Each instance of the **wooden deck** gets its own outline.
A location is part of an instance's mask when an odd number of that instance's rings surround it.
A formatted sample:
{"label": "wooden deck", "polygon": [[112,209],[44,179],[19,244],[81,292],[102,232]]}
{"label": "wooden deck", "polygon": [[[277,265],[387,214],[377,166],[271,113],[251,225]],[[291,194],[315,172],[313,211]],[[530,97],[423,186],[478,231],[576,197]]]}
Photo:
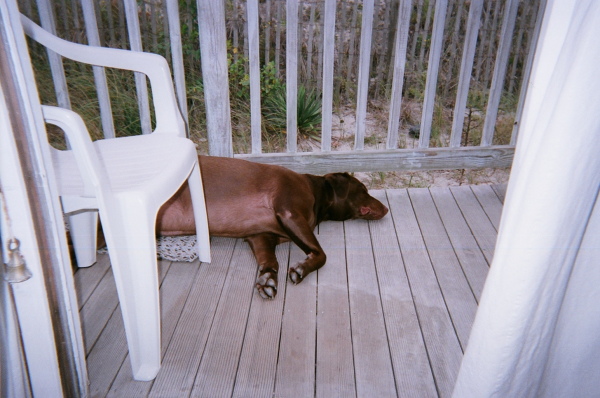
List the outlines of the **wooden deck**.
{"label": "wooden deck", "polygon": [[[163,366],[153,382],[137,382],[132,380],[125,336],[116,290],[107,255],[100,255],[98,264],[75,273],[88,363],[91,396],[96,397],[272,397],[447,397],[451,394],[492,257],[502,208],[505,186],[480,185],[448,188],[426,188],[374,191],[373,195],[389,205],[390,215],[378,221],[325,222],[318,229],[318,238],[328,257],[327,264],[296,286],[284,283],[286,272],[280,272],[278,296],[272,301],[263,300],[255,291],[256,264],[248,245],[241,240],[218,238],[212,240],[212,264],[160,261]],[[282,271],[305,255],[295,245],[286,244],[278,246],[277,253]]]}

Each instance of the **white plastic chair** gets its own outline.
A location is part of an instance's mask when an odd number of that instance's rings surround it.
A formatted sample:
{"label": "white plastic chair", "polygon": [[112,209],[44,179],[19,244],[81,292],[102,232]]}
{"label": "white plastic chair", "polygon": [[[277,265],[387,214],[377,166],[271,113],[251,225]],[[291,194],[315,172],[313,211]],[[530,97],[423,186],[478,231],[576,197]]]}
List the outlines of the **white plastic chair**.
{"label": "white plastic chair", "polygon": [[160,207],[187,181],[191,190],[196,227],[199,257],[202,262],[210,262],[210,248],[207,216],[197,154],[194,144],[185,137],[185,125],[177,107],[168,65],[165,59],[158,55],[74,44],[57,38],[22,16],[22,24],[27,35],[59,54],[80,62],[141,72],[147,75],[150,81],[155,105],[156,129],[152,134],[92,141],[82,119],[76,113],[62,108],[43,106],[43,113],[47,123],[56,125],[64,131],[72,148],[66,152],[51,148],[58,188],[65,214],[70,213],[71,233],[79,265],[91,265],[95,260],[96,213],[88,210],[98,210],[106,240],[124,322],[134,380],[152,380],[159,370],[161,360],[160,337],[160,315],[155,233],[156,216]]}

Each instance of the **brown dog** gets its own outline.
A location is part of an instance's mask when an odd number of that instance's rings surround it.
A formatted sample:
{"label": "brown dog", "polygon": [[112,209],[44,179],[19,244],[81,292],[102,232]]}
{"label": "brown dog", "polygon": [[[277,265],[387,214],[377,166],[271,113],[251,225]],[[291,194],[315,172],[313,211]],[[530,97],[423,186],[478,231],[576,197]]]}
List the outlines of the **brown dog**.
{"label": "brown dog", "polygon": [[[289,268],[289,277],[293,284],[299,284],[309,273],[325,265],[326,257],[313,232],[318,223],[328,220],[340,221],[359,218],[370,220],[381,219],[389,211],[382,203],[369,195],[366,187],[355,178],[346,173],[336,173],[319,176],[300,174],[279,166],[267,165],[230,158],[199,156],[208,214],[210,235],[246,239],[250,246],[258,263],[260,273],[255,286],[263,298],[273,299],[277,291],[277,275],[279,267],[275,254],[275,247],[280,243],[291,240],[306,253],[307,259]],[[162,235],[187,235],[196,234],[189,189],[185,185],[160,209],[157,220],[157,231]]]}

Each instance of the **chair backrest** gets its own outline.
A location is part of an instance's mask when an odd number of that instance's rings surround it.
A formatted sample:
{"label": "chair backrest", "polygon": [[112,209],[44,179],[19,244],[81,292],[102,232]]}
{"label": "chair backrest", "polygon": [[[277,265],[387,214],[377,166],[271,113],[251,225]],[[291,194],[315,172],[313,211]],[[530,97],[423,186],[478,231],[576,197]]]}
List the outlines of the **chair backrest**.
{"label": "chair backrest", "polygon": [[64,57],[80,62],[97,66],[110,67],[144,73],[150,81],[156,118],[156,127],[153,133],[162,133],[175,134],[181,137],[186,137],[186,126],[178,106],[175,95],[169,66],[165,58],[156,54],[93,46],[74,43],[56,37],[39,26],[21,13],[21,23],[26,34],[32,39]]}

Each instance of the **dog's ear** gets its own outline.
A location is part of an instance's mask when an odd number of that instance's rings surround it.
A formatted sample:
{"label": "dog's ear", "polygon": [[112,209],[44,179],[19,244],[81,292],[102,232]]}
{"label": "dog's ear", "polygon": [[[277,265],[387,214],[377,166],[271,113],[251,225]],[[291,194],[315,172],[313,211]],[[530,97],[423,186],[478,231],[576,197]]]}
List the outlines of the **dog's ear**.
{"label": "dog's ear", "polygon": [[337,198],[344,200],[348,196],[350,184],[349,183],[351,178],[348,173],[332,173],[325,175],[325,179],[332,187],[334,191]]}

